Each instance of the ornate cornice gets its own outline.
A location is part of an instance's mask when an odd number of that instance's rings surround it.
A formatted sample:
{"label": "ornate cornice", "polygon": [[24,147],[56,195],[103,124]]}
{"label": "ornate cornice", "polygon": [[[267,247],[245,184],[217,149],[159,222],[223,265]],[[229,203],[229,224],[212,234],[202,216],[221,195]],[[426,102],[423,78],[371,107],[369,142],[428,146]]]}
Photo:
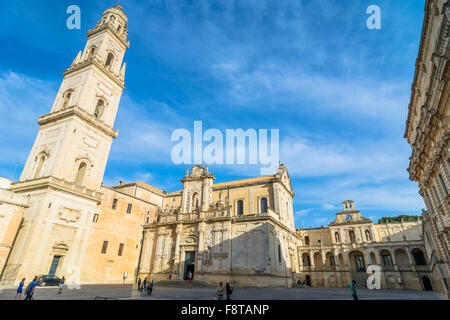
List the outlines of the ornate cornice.
{"label": "ornate cornice", "polygon": [[87,36],[90,37],[101,32],[105,30],[109,31],[112,35],[113,34],[128,50],[130,43],[125,36],[122,36],[117,33],[110,24],[109,22],[107,23],[99,24],[95,27],[92,29],[88,31]]}
{"label": "ornate cornice", "polygon": [[64,72],[63,73],[64,76],[67,76],[71,74],[82,70],[85,69],[90,66],[95,66],[106,75],[113,81],[123,90],[125,89],[124,82],[124,80],[119,74],[115,74],[103,65],[99,59],[98,56],[94,56],[89,59],[80,62],[76,64],[72,65]]}
{"label": "ornate cornice", "polygon": [[75,105],[68,108],[57,111],[40,117],[37,123],[42,126],[53,122],[65,119],[71,117],[75,116],[84,121],[90,125],[101,131],[112,138],[117,138],[118,134],[118,130],[116,130],[111,127],[87,112],[83,109]]}
{"label": "ornate cornice", "polygon": [[11,185],[10,189],[14,192],[18,193],[41,189],[51,189],[63,191],[69,193],[89,199],[100,203],[102,195],[101,192],[77,185],[73,182],[71,182],[51,176],[41,178],[21,181]]}

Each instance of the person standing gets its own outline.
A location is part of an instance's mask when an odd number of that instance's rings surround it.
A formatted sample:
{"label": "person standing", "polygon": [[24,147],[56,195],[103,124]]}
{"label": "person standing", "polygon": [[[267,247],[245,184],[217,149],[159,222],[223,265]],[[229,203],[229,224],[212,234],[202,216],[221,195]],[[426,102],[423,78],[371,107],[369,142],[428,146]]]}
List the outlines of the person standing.
{"label": "person standing", "polygon": [[352,281],[350,285],[350,291],[352,295],[354,300],[358,300],[357,291],[355,286],[356,284],[355,280],[352,280]]}
{"label": "person standing", "polygon": [[16,295],[15,297],[15,301],[19,295],[19,300],[21,300],[23,287],[25,282],[25,278],[23,278],[20,283],[17,289]]}
{"label": "person standing", "polygon": [[32,282],[28,285],[26,290],[25,292],[26,296],[24,300],[32,300],[37,282],[38,278],[36,275]]}
{"label": "person standing", "polygon": [[220,282],[218,287],[216,289],[216,296],[217,300],[223,300],[224,291],[225,291],[224,287],[223,286],[223,282]]}
{"label": "person standing", "polygon": [[144,278],[143,285],[142,284],[142,289],[141,290],[145,292],[147,289],[147,284],[146,286],[147,282],[147,278]]}
{"label": "person standing", "polygon": [[141,291],[141,279],[139,276],[138,283],[138,291]]}
{"label": "person standing", "polygon": [[226,295],[226,300],[232,300],[232,297],[233,289],[228,282],[227,284],[226,282],[226,289],[225,287]]}
{"label": "person standing", "polygon": [[189,280],[189,284],[191,284],[192,278],[192,273],[190,270],[188,274]]}
{"label": "person standing", "polygon": [[61,280],[60,278],[59,285],[59,289],[58,294],[61,294],[62,292],[65,281],[65,277],[63,276]]}
{"label": "person standing", "polygon": [[149,285],[148,289],[148,293],[151,297],[152,293],[154,284],[153,279]]}

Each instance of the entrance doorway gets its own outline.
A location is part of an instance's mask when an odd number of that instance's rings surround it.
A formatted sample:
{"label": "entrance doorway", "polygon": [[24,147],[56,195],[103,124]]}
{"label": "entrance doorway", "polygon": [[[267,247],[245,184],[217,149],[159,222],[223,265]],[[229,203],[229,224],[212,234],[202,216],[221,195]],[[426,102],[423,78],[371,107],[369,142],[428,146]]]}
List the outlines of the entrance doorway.
{"label": "entrance doorway", "polygon": [[192,276],[191,280],[192,279],[194,278],[195,262],[195,251],[186,251],[185,254],[185,259],[184,276],[184,280],[189,280],[189,272],[191,272]]}
{"label": "entrance doorway", "polygon": [[61,256],[54,256],[53,259],[49,272],[49,275],[55,275],[61,258]]}
{"label": "entrance doorway", "polygon": [[306,275],[305,278],[306,285],[311,286],[311,279],[309,275]]}
{"label": "entrance doorway", "polygon": [[428,291],[432,291],[433,290],[430,279],[426,276],[424,276],[422,277],[422,281],[424,288],[424,290]]}

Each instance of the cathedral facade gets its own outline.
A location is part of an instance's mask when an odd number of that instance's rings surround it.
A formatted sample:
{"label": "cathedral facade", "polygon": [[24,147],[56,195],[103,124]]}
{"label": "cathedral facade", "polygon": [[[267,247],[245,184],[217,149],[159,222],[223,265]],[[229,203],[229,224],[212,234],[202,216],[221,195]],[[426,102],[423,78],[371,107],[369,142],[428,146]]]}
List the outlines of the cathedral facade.
{"label": "cathedral facade", "polygon": [[183,190],[167,195],[156,222],[144,225],[144,244],[141,267],[138,274],[157,280],[177,279],[187,280],[190,273],[195,279],[213,283],[220,281],[229,281],[239,285],[268,287],[275,286],[290,286],[298,269],[298,248],[301,240],[295,230],[292,199],[293,194],[286,166],[281,165],[275,175],[223,183],[214,184],[215,177],[206,166],[194,166],[182,180]]}
{"label": "cathedral facade", "polygon": [[37,275],[64,276],[75,284],[134,283],[140,278],[163,280],[186,280],[190,273],[194,280],[212,283],[227,281],[241,286],[288,287],[300,281],[315,286],[346,287],[353,278],[364,283],[369,265],[378,265],[382,270],[382,288],[429,289],[423,277],[428,277],[430,258],[422,254],[425,249],[421,221],[381,225],[364,218],[349,200],[344,203],[344,211],[337,213],[335,221],[330,223],[328,228],[295,229],[293,202],[294,194],[287,168],[281,164],[273,175],[215,184],[215,176],[207,166],[197,165],[186,171],[180,191],[170,193],[141,182],[121,183],[113,187],[103,186],[102,181],[111,145],[118,134],[114,123],[124,85],[125,73],[124,55],[129,46],[127,38],[127,17],[119,4],[105,11],[97,25],[89,31],[86,45],[66,71],[50,113],[39,118],[39,132],[18,182],[0,181],[0,284],[16,284],[23,278],[29,280]]}

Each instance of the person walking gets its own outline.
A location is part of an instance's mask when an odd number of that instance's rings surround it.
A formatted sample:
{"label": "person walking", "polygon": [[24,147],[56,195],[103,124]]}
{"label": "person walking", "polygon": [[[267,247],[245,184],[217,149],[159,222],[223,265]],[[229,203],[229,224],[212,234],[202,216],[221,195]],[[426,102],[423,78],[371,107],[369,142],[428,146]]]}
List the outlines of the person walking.
{"label": "person walking", "polygon": [[62,292],[65,281],[65,277],[63,276],[61,280],[60,278],[59,285],[59,289],[58,294],[61,294]]}
{"label": "person walking", "polygon": [[355,286],[356,284],[355,280],[352,280],[352,281],[350,285],[350,291],[352,295],[354,300],[358,300],[357,291]]}
{"label": "person walking", "polygon": [[147,282],[147,278],[144,278],[143,284],[141,288],[142,291],[146,291],[147,289],[147,284],[146,286]]}
{"label": "person walking", "polygon": [[148,289],[148,293],[151,297],[152,293],[154,284],[153,279],[149,285]]}
{"label": "person walking", "polygon": [[19,300],[21,300],[22,296],[23,287],[25,282],[25,278],[23,278],[20,283],[17,289],[16,295],[14,300],[16,300],[19,295]]}
{"label": "person walking", "polygon": [[192,273],[190,270],[188,274],[189,280],[189,284],[191,284],[192,278]]}
{"label": "person walking", "polygon": [[24,300],[32,300],[37,282],[38,278],[39,277],[35,276],[32,282],[28,285],[26,290],[25,292],[26,296]]}
{"label": "person walking", "polygon": [[226,282],[226,289],[225,287],[226,295],[226,300],[232,300],[232,297],[233,289],[228,282],[227,284]]}
{"label": "person walking", "polygon": [[225,291],[224,287],[223,286],[223,282],[220,282],[218,287],[216,289],[216,299],[219,300],[223,300],[224,291]]}
{"label": "person walking", "polygon": [[142,284],[141,279],[139,276],[138,283],[138,291],[141,291],[141,282]]}

